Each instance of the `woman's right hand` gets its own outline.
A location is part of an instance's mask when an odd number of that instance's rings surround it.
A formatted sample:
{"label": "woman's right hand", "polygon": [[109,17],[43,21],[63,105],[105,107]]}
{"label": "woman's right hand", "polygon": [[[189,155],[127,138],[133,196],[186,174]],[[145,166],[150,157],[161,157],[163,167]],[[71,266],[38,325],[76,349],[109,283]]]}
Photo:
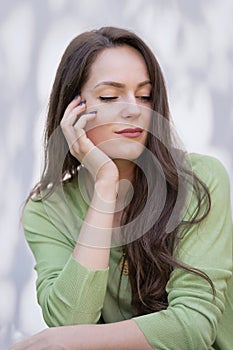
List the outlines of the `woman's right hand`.
{"label": "woman's right hand", "polygon": [[86,104],[79,95],[68,105],[60,124],[64,135],[67,141],[71,154],[85,166],[92,176],[95,182],[109,181],[112,183],[118,183],[119,172],[115,163],[88,138],[85,131],[85,128],[88,122],[96,118],[97,111],[94,111],[84,114],[86,108]]}

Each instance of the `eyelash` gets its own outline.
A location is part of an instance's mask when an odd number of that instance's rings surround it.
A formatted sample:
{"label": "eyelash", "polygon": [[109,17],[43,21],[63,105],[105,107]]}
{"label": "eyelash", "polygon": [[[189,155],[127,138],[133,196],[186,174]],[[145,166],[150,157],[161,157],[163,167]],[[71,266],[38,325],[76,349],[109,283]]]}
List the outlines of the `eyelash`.
{"label": "eyelash", "polygon": [[99,96],[99,99],[102,101],[106,101],[106,102],[114,100],[115,100],[119,97],[114,97],[108,96],[110,97]]}
{"label": "eyelash", "polygon": [[[99,98],[101,101],[110,102],[117,99],[118,97],[109,96],[107,97],[103,96],[99,96]],[[143,101],[146,102],[151,101],[151,96],[136,96],[136,98],[138,98]]]}
{"label": "eyelash", "polygon": [[138,98],[143,101],[146,102],[151,101],[151,96],[139,96]]}

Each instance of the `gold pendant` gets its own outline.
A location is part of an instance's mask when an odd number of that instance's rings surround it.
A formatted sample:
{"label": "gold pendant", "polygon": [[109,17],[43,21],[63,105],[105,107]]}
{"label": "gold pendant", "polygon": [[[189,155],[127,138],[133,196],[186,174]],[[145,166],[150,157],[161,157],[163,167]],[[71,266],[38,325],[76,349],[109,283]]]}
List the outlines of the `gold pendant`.
{"label": "gold pendant", "polygon": [[121,258],[120,262],[119,263],[119,268],[123,275],[129,275],[129,271],[128,262],[129,261],[125,260],[124,254]]}

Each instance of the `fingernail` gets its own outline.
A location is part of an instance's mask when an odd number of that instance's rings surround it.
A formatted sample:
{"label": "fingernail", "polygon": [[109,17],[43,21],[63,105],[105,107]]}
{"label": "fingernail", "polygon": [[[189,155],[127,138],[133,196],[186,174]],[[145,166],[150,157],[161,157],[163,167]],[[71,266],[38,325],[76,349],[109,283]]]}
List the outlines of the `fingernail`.
{"label": "fingernail", "polygon": [[96,111],[93,111],[89,112],[89,114],[96,114],[98,112]]}
{"label": "fingernail", "polygon": [[85,104],[86,102],[86,100],[81,101],[78,105],[79,106],[81,106]]}
{"label": "fingernail", "polygon": [[81,96],[79,94],[75,96],[74,99],[77,99]]}

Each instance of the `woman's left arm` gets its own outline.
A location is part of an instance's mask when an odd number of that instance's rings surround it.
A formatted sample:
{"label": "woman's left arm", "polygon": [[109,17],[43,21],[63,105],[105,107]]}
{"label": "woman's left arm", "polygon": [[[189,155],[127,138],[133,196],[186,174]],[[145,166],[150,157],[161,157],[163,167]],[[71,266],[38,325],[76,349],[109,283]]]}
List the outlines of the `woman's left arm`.
{"label": "woman's left arm", "polygon": [[145,337],[133,319],[119,322],[101,325],[79,325],[58,327],[48,328],[26,340],[12,346],[9,350],[120,350],[152,350],[152,348],[147,341]]}

